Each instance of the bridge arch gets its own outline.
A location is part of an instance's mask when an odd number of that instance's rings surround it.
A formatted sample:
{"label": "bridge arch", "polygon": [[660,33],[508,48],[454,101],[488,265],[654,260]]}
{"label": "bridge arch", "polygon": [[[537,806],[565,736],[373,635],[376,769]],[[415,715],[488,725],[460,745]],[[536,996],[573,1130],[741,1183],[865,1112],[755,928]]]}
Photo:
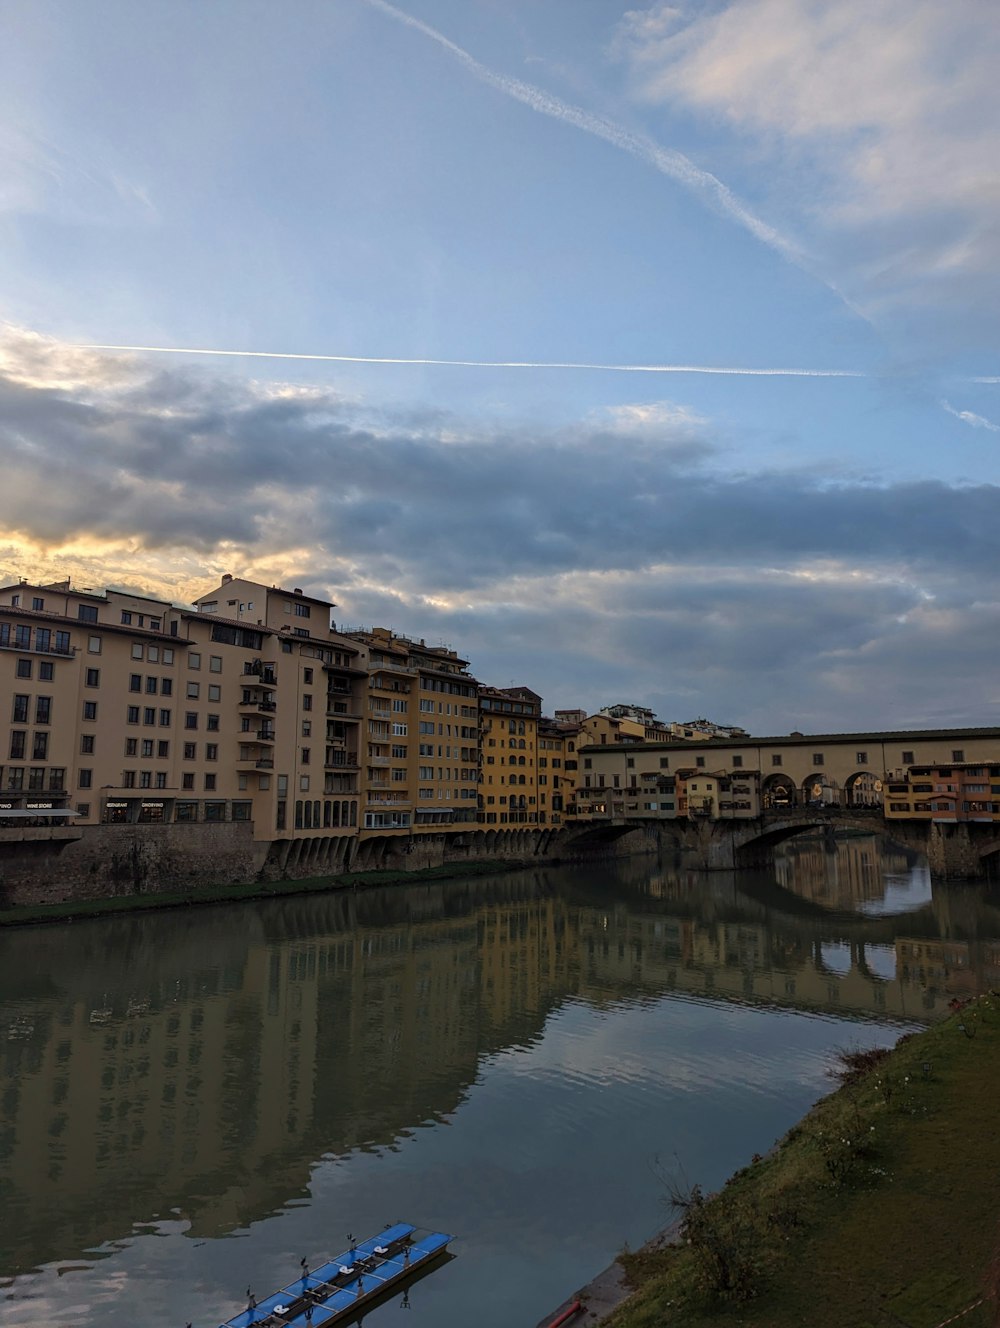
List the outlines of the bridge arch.
{"label": "bridge arch", "polygon": [[878,807],[882,805],[882,781],[872,771],[860,770],[849,776],[845,782],[846,805],[853,807]]}
{"label": "bridge arch", "polygon": [[761,787],[762,804],[765,810],[778,809],[786,806],[790,807],[798,805],[798,794],[794,781],[785,773],[772,773],[763,780]]}

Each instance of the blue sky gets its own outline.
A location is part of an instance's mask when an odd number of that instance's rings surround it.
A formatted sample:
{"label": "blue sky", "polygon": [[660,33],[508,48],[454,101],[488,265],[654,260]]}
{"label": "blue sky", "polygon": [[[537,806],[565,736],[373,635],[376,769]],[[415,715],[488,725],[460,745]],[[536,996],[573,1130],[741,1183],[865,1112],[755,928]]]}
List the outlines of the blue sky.
{"label": "blue sky", "polygon": [[[5,460],[0,572],[139,586],[190,598],[227,570],[330,593],[345,625],[379,623],[456,645],[486,682],[527,682],[553,707],[640,700],[670,719],[706,714],[763,732],[1000,721],[996,666],[1000,381],[1000,307],[1000,29],[988,2],[755,0],[629,5],[604,0],[348,0],[147,4],[0,1],[0,432]],[[279,352],[341,359],[278,359],[81,348],[101,346]],[[755,370],[747,373],[643,372],[613,366]]]}

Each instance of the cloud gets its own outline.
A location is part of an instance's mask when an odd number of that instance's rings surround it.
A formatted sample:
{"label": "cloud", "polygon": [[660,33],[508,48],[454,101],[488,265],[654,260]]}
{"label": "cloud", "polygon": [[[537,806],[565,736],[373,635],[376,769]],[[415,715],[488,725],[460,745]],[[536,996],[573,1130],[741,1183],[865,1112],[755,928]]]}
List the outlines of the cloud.
{"label": "cloud", "polygon": [[978,625],[999,620],[990,573],[1000,557],[997,486],[829,481],[811,473],[735,469],[734,440],[680,402],[632,403],[561,429],[486,428],[439,409],[376,407],[322,388],[217,377],[208,369],[75,350],[10,328],[0,346],[0,442],[5,460],[0,561],[6,574],[74,575],[85,586],[124,581],[189,600],[227,571],[303,585],[336,599],[341,622],[378,623],[457,646],[486,680],[523,679],[555,706],[654,698],[668,716],[695,710],[778,731],[811,722],[826,728],[892,723],[901,706],[925,708],[922,722],[964,707],[963,722],[996,717],[995,653]]}
{"label": "cloud", "polygon": [[660,172],[698,194],[716,210],[732,219],[766,245],[799,266],[806,266],[806,257],[796,244],[759,217],[720,180],[679,151],[663,147],[609,119],[568,103],[534,86],[508,75],[499,74],[481,63],[439,31],[384,0],[364,0],[369,6],[429,38],[461,64],[477,79],[535,111],[596,137],[652,166]]}
{"label": "cloud", "polygon": [[940,404],[944,410],[958,419],[974,428],[985,429],[993,432],[1000,433],[1000,426],[994,423],[985,417],[970,411],[956,409],[946,400],[942,399]]}
{"label": "cloud", "polygon": [[[939,305],[953,298],[981,310],[986,300],[975,279],[995,281],[1000,257],[1000,86],[995,73],[1000,53],[1000,31],[993,6],[980,0],[883,0],[875,6],[867,0],[745,0],[716,7],[658,4],[626,14],[615,48],[629,63],[638,95],[646,101],[683,108],[726,125],[751,146],[764,193],[787,215],[797,215],[813,249],[850,274],[870,313],[901,302]],[[763,183],[776,181],[773,194]]]}

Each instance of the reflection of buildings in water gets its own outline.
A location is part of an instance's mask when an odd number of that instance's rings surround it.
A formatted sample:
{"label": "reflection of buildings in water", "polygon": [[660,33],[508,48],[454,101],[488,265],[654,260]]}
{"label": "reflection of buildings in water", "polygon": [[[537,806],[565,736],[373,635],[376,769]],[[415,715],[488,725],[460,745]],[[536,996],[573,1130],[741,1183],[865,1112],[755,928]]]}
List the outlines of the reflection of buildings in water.
{"label": "reflection of buildings in water", "polygon": [[740,890],[737,879],[646,869],[644,873],[572,873],[573,886],[555,894],[545,876],[523,874],[503,881],[283,900],[257,908],[163,914],[0,936],[0,972],[34,974],[2,1013],[0,1054],[0,1196],[5,1206],[0,1272],[79,1252],[129,1231],[133,1220],[178,1207],[199,1233],[221,1233],[246,1225],[303,1192],[317,1157],[388,1145],[422,1123],[455,1111],[485,1055],[537,1039],[550,1012],[571,995],[597,1002],[675,991],[804,1008],[921,1019],[943,1013],[958,974],[1000,979],[1000,942],[984,944],[962,969],[953,945],[938,958],[951,964],[946,982],[928,964],[933,942],[899,941],[896,978],[883,982],[866,965],[865,936],[890,947],[895,939],[891,918],[859,923],[851,938],[849,971],[840,976],[823,965],[822,946],[833,938],[823,918],[782,915],[779,898],[762,902]]}
{"label": "reflection of buildings in water", "polygon": [[778,884],[802,897],[827,907],[850,911],[867,902],[882,899],[886,893],[888,875],[907,873],[913,860],[903,852],[877,836],[838,838],[831,852],[822,838],[803,835],[785,843],[775,857],[775,876]]}
{"label": "reflection of buildings in water", "polygon": [[987,940],[971,942],[948,939],[900,937],[896,942],[897,971],[905,981],[925,990],[940,993],[944,999],[974,995],[1000,985],[1000,941]]}

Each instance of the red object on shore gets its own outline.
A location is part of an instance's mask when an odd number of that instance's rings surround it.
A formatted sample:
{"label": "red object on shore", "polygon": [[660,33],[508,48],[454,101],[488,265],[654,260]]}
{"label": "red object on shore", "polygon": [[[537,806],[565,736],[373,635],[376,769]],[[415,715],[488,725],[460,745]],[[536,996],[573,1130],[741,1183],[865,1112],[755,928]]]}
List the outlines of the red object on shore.
{"label": "red object on shore", "polygon": [[567,1322],[584,1308],[581,1300],[576,1300],[564,1311],[555,1319],[550,1323],[549,1328],[558,1328]]}

